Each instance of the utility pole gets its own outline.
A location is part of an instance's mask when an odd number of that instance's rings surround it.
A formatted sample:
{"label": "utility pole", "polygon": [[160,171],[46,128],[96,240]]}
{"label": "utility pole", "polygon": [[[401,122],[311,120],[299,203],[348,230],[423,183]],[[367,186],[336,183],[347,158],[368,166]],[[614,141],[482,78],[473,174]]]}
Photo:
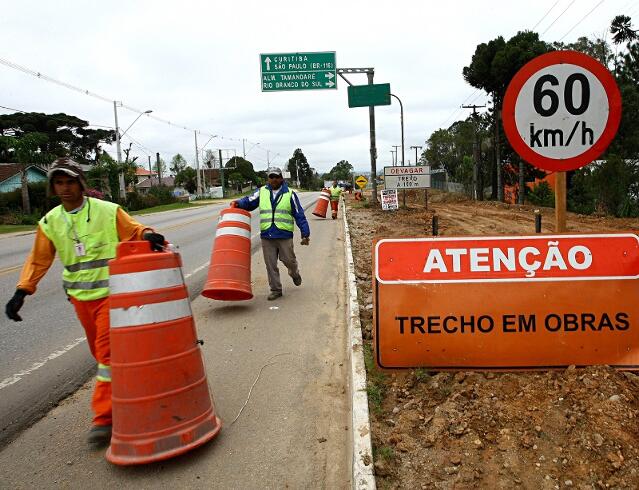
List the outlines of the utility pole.
{"label": "utility pole", "polygon": [[473,109],[474,133],[475,138],[474,147],[474,161],[475,159],[473,170],[473,182],[474,200],[483,200],[483,189],[479,189],[479,172],[480,148],[478,139],[477,118],[477,109],[486,107],[484,105],[462,105],[461,107],[465,109]]}
{"label": "utility pole", "polygon": [[424,147],[420,146],[415,146],[411,145],[410,148],[411,149],[415,149],[415,165],[417,165],[418,159],[418,150],[420,150]]}
{"label": "utility pole", "polygon": [[497,197],[498,201],[503,202],[504,198],[503,193],[503,170],[501,162],[500,139],[501,104],[497,102],[497,98],[495,94],[493,94],[493,105],[495,121],[494,136],[494,142],[497,173]]}
{"label": "utility pole", "polygon": [[222,198],[224,198],[225,197],[224,180],[223,166],[222,151],[220,148],[219,151],[220,173],[220,177],[222,189]]}
{"label": "utility pole", "polygon": [[150,187],[154,186],[153,185],[152,180],[152,170],[151,159],[151,155],[147,155],[148,157],[149,176],[150,183]]}
{"label": "utility pole", "polygon": [[242,138],[242,144],[243,154],[243,158],[246,159],[246,155],[245,142],[245,138]]}
{"label": "utility pole", "polygon": [[391,162],[392,166],[395,166],[396,164],[396,150],[390,150],[391,156]]}
{"label": "utility pole", "polygon": [[[395,160],[394,161],[394,166],[398,165],[399,163],[398,159],[399,161],[398,147],[399,149],[401,145],[391,145],[394,149]],[[403,164],[402,165],[403,167]]]}
{"label": "utility pole", "polygon": [[[113,101],[115,121],[116,150],[117,154],[117,161],[118,165],[122,165],[122,156],[120,136],[117,108],[117,101]],[[124,174],[120,168],[119,177],[119,189],[120,199],[123,200],[126,198],[125,189]]]}
{"label": "utility pole", "polygon": [[162,179],[161,181],[162,176],[161,167],[160,154],[158,151],[156,154],[156,164],[158,176],[158,185],[161,186],[162,184]]}
{"label": "utility pole", "polygon": [[199,154],[197,138],[197,130],[194,130],[195,148],[196,173],[197,196],[202,196],[202,191],[201,178],[199,160]]}
{"label": "utility pole", "polygon": [[[410,149],[415,149],[415,164],[417,167],[418,161],[418,150],[422,150],[422,146],[412,145],[411,144]],[[428,209],[428,188],[424,189],[424,209]]]}

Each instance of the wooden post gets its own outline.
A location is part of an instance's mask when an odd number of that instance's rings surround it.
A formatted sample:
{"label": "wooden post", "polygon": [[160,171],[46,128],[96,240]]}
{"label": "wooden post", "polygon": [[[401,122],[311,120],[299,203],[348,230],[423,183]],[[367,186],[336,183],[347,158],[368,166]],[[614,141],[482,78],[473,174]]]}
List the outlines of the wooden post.
{"label": "wooden post", "polygon": [[555,172],[555,232],[560,233],[566,231],[566,172]]}

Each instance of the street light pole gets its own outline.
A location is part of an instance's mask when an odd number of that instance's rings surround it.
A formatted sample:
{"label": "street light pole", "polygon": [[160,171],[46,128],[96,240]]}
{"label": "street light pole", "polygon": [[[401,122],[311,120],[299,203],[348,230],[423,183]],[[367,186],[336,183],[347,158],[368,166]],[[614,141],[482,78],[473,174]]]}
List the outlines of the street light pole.
{"label": "street light pole", "polygon": [[[400,113],[401,135],[401,139],[402,159],[401,163],[402,167],[405,166],[405,157],[404,134],[404,118],[403,105],[399,97],[393,94],[389,94],[393,97],[399,101],[400,107]],[[405,209],[406,207],[406,191],[407,190],[403,189],[402,194],[402,204]]]}
{"label": "street light pole", "polygon": [[392,94],[389,94],[393,97],[397,99],[400,105],[400,111],[401,133],[401,137],[402,159],[402,166],[405,166],[405,159],[404,136],[404,116],[403,105],[400,99],[396,95]]}
{"label": "street light pole", "polygon": [[199,153],[197,139],[197,130],[194,130],[195,148],[196,171],[196,175],[197,195],[200,197],[202,194],[202,187],[200,170],[199,159]]}
{"label": "street light pole", "polygon": [[[138,116],[120,136],[117,108],[118,101],[114,101],[115,133],[116,139],[116,143],[117,161],[120,166],[122,163],[121,136],[125,135],[128,131],[142,115],[151,113],[153,110],[148,110],[141,113]],[[120,199],[124,200],[126,196],[125,187],[124,175],[123,171],[120,171],[119,178],[119,187]]]}

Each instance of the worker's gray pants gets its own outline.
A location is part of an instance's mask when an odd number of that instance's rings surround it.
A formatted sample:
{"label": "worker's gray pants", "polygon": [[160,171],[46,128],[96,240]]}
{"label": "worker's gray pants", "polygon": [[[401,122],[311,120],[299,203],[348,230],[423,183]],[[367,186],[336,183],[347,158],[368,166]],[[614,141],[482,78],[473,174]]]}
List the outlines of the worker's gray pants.
{"label": "worker's gray pants", "polygon": [[299,275],[298,265],[294,251],[293,239],[266,239],[262,238],[261,240],[264,259],[267,271],[270,290],[274,292],[282,292],[282,285],[280,279],[279,270],[277,265],[278,259],[282,261],[287,268],[289,276],[296,277]]}

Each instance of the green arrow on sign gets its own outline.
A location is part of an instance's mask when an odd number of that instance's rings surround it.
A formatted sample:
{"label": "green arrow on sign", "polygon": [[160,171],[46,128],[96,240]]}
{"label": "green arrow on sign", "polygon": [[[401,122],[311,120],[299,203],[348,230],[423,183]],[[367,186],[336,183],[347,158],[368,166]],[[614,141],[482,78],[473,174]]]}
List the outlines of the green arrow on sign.
{"label": "green arrow on sign", "polygon": [[306,53],[269,53],[260,55],[262,92],[278,91],[332,89],[337,88],[336,79],[336,71],[335,52],[308,52]]}

